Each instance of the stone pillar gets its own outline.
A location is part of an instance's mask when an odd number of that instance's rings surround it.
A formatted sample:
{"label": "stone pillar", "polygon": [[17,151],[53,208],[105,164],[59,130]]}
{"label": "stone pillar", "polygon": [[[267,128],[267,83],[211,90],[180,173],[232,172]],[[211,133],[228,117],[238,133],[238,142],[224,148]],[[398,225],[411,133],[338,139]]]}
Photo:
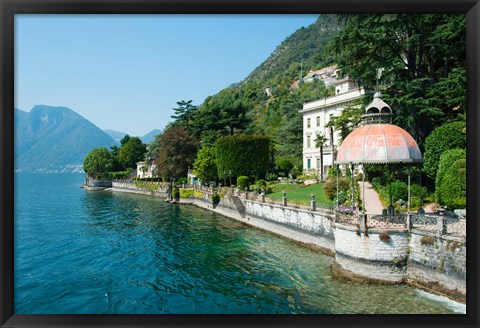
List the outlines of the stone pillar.
{"label": "stone pillar", "polygon": [[436,231],[435,231],[437,236],[439,236],[439,237],[445,234],[446,232],[446,225],[445,218],[442,216],[441,216],[437,218]]}
{"label": "stone pillar", "polygon": [[282,204],[283,206],[287,206],[287,200],[286,193],[284,190],[282,200]]}
{"label": "stone pillar", "polygon": [[313,212],[314,210],[315,212],[316,208],[315,194],[313,194],[312,192],[311,197],[310,208]]}
{"label": "stone pillar", "polygon": [[363,215],[360,215],[359,221],[359,225],[360,231],[364,231],[366,230],[367,222],[367,215],[365,214],[361,214]]}
{"label": "stone pillar", "polygon": [[247,201],[248,197],[248,189],[246,186],[244,190],[245,192],[245,198]]}
{"label": "stone pillar", "polygon": [[407,229],[410,233],[411,232],[413,225],[412,216],[410,212],[408,214],[407,212],[407,216],[406,223]]}

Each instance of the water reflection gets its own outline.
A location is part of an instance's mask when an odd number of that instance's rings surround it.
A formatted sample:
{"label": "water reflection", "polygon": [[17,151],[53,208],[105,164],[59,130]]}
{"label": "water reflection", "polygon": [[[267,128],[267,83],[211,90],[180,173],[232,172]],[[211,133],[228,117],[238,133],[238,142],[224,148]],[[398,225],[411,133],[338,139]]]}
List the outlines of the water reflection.
{"label": "water reflection", "polygon": [[[16,267],[15,313],[173,313],[318,313],[453,313],[451,309],[438,300],[430,299],[408,286],[371,286],[342,281],[332,276],[330,268],[333,259],[262,231],[245,227],[238,222],[192,206],[179,206],[166,203],[160,199],[146,196],[78,190],[78,186],[62,205],[64,214],[56,216],[49,209],[44,211],[50,215],[32,216],[31,210],[20,211],[28,224],[22,222],[17,237],[19,263]],[[25,204],[39,195],[24,196],[20,204]],[[47,238],[37,232],[55,234],[50,243],[46,243]],[[24,228],[32,222],[38,227],[37,231]],[[46,206],[46,199],[42,198],[42,203],[34,206]]]}

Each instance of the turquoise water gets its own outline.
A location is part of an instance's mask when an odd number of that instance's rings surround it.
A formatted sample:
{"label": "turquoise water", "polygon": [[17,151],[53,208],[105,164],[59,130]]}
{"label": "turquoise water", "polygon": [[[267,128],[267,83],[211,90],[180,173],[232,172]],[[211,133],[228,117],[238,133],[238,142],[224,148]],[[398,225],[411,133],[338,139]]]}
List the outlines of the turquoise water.
{"label": "turquoise water", "polygon": [[372,286],[342,281],[332,276],[330,268],[333,259],[267,233],[243,226],[235,221],[196,207],[171,205],[157,198],[108,192],[91,192],[80,188],[84,178],[81,174],[37,174],[17,173],[15,179],[15,314],[165,314],[207,313],[266,314],[312,313],[319,314],[342,313],[452,313],[465,311],[461,305],[420,292],[408,286]]}

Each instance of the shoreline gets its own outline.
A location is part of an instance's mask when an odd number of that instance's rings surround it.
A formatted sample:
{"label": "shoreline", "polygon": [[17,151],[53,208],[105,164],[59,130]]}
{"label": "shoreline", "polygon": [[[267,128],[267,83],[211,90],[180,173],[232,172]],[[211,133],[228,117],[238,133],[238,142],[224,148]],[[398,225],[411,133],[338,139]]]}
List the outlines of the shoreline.
{"label": "shoreline", "polygon": [[[417,289],[462,305],[466,305],[466,295],[459,290],[446,288],[439,283],[433,283],[421,277],[410,277],[405,274],[403,279],[392,281],[370,277],[366,274],[357,274],[347,267],[343,267],[336,261],[345,257],[344,251],[335,249],[339,242],[335,240],[335,223],[329,222],[333,229],[333,234],[327,227],[323,236],[317,232],[313,233],[272,219],[266,219],[254,212],[254,207],[268,207],[270,211],[283,212],[304,212],[299,214],[314,216],[313,213],[298,209],[252,201],[241,198],[247,210],[243,216],[230,197],[224,197],[220,203],[215,206],[208,199],[188,198],[182,198],[178,201],[171,202],[171,204],[186,205],[191,205],[214,212],[235,220],[249,227],[263,231],[291,241],[301,246],[331,257],[336,258],[331,268],[333,274],[348,280],[352,276],[356,277],[355,281],[366,283],[372,283],[405,284]],[[110,188],[96,188],[88,187],[84,189],[94,191],[101,190],[111,192],[127,193],[150,196],[167,199],[166,193],[126,188],[119,188],[114,186]],[[353,258],[348,261],[362,264],[363,260]],[[339,224],[338,228],[343,227],[348,228]],[[379,268],[374,266],[374,271]]]}

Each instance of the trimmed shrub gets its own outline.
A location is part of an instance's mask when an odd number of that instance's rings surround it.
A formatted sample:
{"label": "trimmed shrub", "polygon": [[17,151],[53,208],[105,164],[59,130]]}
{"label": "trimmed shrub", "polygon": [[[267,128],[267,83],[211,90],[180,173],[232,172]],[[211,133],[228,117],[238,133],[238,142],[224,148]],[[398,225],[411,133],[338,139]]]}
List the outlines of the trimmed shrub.
{"label": "trimmed shrub", "polygon": [[[408,183],[401,181],[397,180],[392,182],[392,196],[395,207],[396,205],[396,210],[405,210],[407,205],[408,199]],[[390,198],[390,184],[382,185],[379,178],[372,179],[372,184],[375,190],[379,193],[380,197],[384,204],[389,204]],[[410,193],[410,206],[413,207],[419,206],[420,202],[420,186],[417,184],[411,184]],[[422,187],[422,190],[424,201],[428,195],[426,187]]]}
{"label": "trimmed shrub", "polygon": [[265,180],[258,180],[255,184],[254,190],[259,193],[261,193],[262,189],[265,190],[267,189],[267,184]]}
{"label": "trimmed shrub", "polygon": [[246,176],[258,178],[264,178],[269,166],[269,154],[270,140],[268,136],[257,134],[250,135],[242,134],[236,135],[220,137],[216,142],[215,146],[217,150],[216,157],[218,176],[223,178],[224,172],[228,175],[230,172],[233,177]]}
{"label": "trimmed shrub", "polygon": [[336,179],[337,173],[338,170],[338,174],[340,178],[342,175],[340,170],[338,169],[337,171],[337,169],[333,167],[328,169],[328,178],[332,178]]}
{"label": "trimmed shrub", "polygon": [[265,179],[268,181],[277,181],[278,176],[276,176],[278,175],[272,172],[267,172],[269,173],[266,173]]}
{"label": "trimmed shrub", "polygon": [[221,198],[220,194],[216,193],[214,194],[212,194],[211,199],[212,199],[212,203],[214,204],[218,204],[219,203]]}
{"label": "trimmed shrub", "polygon": [[109,172],[109,175],[114,179],[125,179],[129,178],[132,172],[132,170],[127,170],[125,171],[113,172]]}
{"label": "trimmed shrub", "polygon": [[[336,181],[336,177],[334,178],[329,178],[324,182],[323,187],[325,194],[330,200],[334,200],[336,197],[337,185]],[[347,193],[351,195],[350,193],[351,185],[351,178],[345,177],[339,177],[339,195],[342,193],[347,194]],[[344,203],[342,202],[340,201],[340,203]]]}
{"label": "trimmed shrub", "polygon": [[249,177],[245,176],[239,176],[237,179],[237,184],[238,188],[240,191],[244,191],[246,187],[248,190],[249,188]]}
{"label": "trimmed shrub", "polygon": [[178,200],[180,197],[180,192],[178,188],[173,188],[172,194],[172,198],[176,200]]}
{"label": "trimmed shrub", "polygon": [[457,148],[464,149],[466,148],[466,134],[465,130],[466,126],[466,122],[450,122],[437,128],[427,137],[425,141],[424,164],[424,171],[430,178],[434,179],[436,178],[439,167],[440,158],[443,153],[448,150]]}
{"label": "trimmed shrub", "polygon": [[441,205],[445,205],[451,209],[464,208],[466,207],[466,151],[463,149],[451,149],[443,153],[440,158],[440,162],[436,180],[436,201]]}
{"label": "trimmed shrub", "polygon": [[189,198],[193,197],[194,193],[194,190],[190,189],[180,189],[180,197],[183,198]]}

